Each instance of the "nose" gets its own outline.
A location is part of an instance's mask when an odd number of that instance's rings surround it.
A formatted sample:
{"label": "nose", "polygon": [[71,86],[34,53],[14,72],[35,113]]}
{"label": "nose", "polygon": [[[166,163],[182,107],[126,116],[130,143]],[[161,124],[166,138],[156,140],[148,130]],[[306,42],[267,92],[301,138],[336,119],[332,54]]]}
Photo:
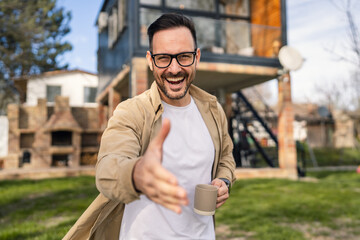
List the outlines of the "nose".
{"label": "nose", "polygon": [[180,66],[175,58],[174,57],[171,61],[171,62],[168,68],[168,71],[175,75],[176,74],[180,72],[181,70],[181,66]]}

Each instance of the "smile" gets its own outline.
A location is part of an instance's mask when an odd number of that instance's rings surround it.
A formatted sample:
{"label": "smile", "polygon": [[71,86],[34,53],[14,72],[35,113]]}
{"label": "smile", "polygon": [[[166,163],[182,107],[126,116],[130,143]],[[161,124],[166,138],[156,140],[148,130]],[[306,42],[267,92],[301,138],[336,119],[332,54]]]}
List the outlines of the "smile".
{"label": "smile", "polygon": [[185,78],[183,77],[179,77],[175,78],[165,78],[168,83],[173,84],[179,84],[185,80]]}

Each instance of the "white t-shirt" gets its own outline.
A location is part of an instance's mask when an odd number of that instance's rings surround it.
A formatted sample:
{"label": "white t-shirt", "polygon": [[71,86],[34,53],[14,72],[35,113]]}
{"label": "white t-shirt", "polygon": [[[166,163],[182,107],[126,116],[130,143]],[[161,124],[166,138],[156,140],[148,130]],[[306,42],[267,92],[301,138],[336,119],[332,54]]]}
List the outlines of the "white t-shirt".
{"label": "white t-shirt", "polygon": [[195,213],[193,209],[194,201],[195,186],[200,183],[207,184],[211,182],[211,174],[214,157],[214,146],[209,132],[193,99],[191,97],[191,103],[184,107],[177,107],[169,105],[163,102],[164,110],[162,118],[168,118],[171,123],[171,128],[163,146],[163,158],[162,165],[177,177],[180,186],[186,189],[189,200],[189,205],[182,208],[182,213],[179,215],[159,205],[148,199],[145,195],[141,195],[139,200],[134,201],[126,205],[122,222],[119,239],[129,240],[136,239],[162,239],[166,240],[177,239],[215,239],[215,234],[213,220],[212,216],[202,216]]}

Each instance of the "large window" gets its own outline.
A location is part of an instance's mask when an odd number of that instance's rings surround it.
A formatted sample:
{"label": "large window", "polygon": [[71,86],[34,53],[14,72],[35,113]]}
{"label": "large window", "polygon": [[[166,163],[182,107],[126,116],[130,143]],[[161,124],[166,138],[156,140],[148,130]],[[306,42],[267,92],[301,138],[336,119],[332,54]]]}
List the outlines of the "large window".
{"label": "large window", "polygon": [[[166,0],[161,2],[156,0],[140,0],[140,4],[145,4],[140,6],[140,46],[148,47],[147,27],[160,16],[164,9],[171,12],[174,8],[184,11],[184,14],[192,18],[195,23],[197,34],[197,42],[202,51],[222,54],[226,53],[231,54],[236,54],[252,56],[253,52],[251,45],[251,28],[250,23],[249,0],[187,0]],[[153,5],[151,7],[147,5]]]}
{"label": "large window", "polygon": [[[198,47],[205,53],[225,54],[238,55],[250,57],[268,57],[272,58],[277,56],[278,49],[282,40],[280,8],[280,0],[276,0],[271,4],[264,1],[237,0],[140,0],[139,42],[141,47],[148,47],[147,28],[150,24],[164,12],[180,12],[194,20],[197,34],[197,39]],[[279,4],[273,4],[278,1]]]}
{"label": "large window", "polygon": [[117,5],[115,5],[112,9],[109,17],[108,18],[108,36],[109,34],[108,40],[108,44],[109,48],[113,48],[114,44],[124,29],[126,25],[126,1],[124,0],[118,0]]}
{"label": "large window", "polygon": [[93,87],[85,87],[84,90],[84,102],[87,103],[92,103],[96,102],[96,98],[97,88]]}
{"label": "large window", "polygon": [[202,0],[198,1],[190,0],[167,0],[166,3],[166,7],[176,8],[181,9],[195,10],[200,11],[206,11],[215,12],[216,9],[214,0]]}
{"label": "large window", "polygon": [[46,88],[46,97],[48,102],[55,102],[55,96],[61,95],[61,86],[51,85],[47,85]]}
{"label": "large window", "polygon": [[224,14],[237,16],[248,17],[250,16],[249,9],[249,1],[247,0],[220,0],[219,3],[220,1],[219,9],[221,14]]}
{"label": "large window", "polygon": [[117,12],[118,14],[117,8],[114,7],[112,10],[111,14],[108,19],[109,23],[108,21],[108,44],[109,48],[112,48],[117,39],[118,35],[118,17]]}
{"label": "large window", "polygon": [[146,8],[141,8],[140,11],[140,45],[145,47],[149,47],[147,32],[147,27],[161,15],[161,11],[159,10],[150,9]]}

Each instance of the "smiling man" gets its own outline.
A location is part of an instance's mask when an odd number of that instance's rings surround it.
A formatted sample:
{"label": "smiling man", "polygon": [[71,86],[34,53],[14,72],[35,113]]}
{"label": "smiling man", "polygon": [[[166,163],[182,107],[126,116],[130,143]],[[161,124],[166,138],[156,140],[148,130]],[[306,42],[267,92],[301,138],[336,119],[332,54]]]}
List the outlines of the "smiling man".
{"label": "smiling man", "polygon": [[211,184],[218,187],[217,208],[224,204],[228,198],[230,185],[235,181],[234,172],[235,165],[232,154],[232,143],[227,131],[227,121],[223,110],[215,97],[192,85],[201,54],[196,42],[196,34],[193,22],[185,16],[178,14],[164,14],[149,26],[148,31],[150,48],[146,55],[149,67],[153,73],[155,80],[150,89],[141,94],[118,105],[102,137],[96,170],[96,184],[100,194],[69,232],[64,239],[215,239],[214,221],[212,216],[200,216],[193,211],[195,186],[199,184]]}
{"label": "smiling man", "polygon": [[[195,76],[196,66],[200,59],[200,50],[196,48],[195,39],[194,42],[190,29],[184,26],[180,26],[168,29],[159,30],[155,33],[151,32],[156,30],[156,23],[154,23],[153,28],[149,27],[149,35],[152,35],[151,50],[147,52],[147,58],[150,68],[153,72],[157,85],[160,91],[161,99],[170,104],[176,106],[185,106],[190,103],[190,96],[188,92],[190,86]],[[166,28],[166,23],[165,26],[159,26]]]}

